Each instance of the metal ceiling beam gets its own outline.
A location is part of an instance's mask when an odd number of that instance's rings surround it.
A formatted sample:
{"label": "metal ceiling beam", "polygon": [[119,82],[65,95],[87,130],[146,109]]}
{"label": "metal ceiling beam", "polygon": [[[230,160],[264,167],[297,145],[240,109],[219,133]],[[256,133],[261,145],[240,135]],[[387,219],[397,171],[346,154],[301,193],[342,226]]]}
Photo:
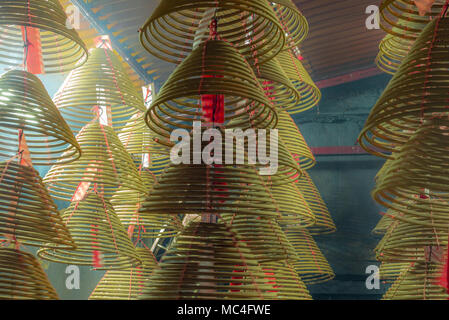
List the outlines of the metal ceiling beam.
{"label": "metal ceiling beam", "polygon": [[107,35],[111,40],[112,46],[118,53],[132,68],[145,83],[146,84],[153,82],[152,76],[148,75],[146,72],[132,55],[131,51],[121,47],[118,37],[114,36],[107,28],[106,22],[100,22],[99,15],[94,13],[92,4],[85,3],[83,0],[69,0],[77,7],[78,7],[81,13],[98,32],[101,35]]}
{"label": "metal ceiling beam", "polygon": [[381,74],[382,74],[382,71],[376,67],[375,67],[367,69],[356,71],[351,73],[336,77],[335,78],[327,79],[316,82],[316,85],[321,89],[334,86],[340,85],[346,83],[355,81]]}

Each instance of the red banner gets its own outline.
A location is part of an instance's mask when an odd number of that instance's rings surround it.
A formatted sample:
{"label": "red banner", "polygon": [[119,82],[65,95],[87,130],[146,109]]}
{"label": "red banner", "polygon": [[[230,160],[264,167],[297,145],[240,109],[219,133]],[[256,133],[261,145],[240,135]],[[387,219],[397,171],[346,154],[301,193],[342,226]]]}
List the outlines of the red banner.
{"label": "red banner", "polygon": [[21,26],[23,40],[25,44],[24,53],[24,63],[26,68],[28,72],[35,74],[44,74],[44,69],[42,51],[41,41],[40,34],[40,30],[36,28],[30,27],[25,27]]}

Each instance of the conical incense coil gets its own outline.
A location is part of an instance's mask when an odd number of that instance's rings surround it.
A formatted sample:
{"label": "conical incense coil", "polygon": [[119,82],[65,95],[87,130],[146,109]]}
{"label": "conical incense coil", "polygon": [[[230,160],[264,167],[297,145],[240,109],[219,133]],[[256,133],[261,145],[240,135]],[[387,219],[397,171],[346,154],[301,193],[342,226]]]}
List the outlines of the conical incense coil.
{"label": "conical incense coil", "polygon": [[285,37],[283,29],[268,2],[261,0],[200,0],[193,2],[185,0],[162,1],[140,30],[140,40],[145,49],[153,55],[168,62],[179,63],[185,59],[196,45],[195,41],[199,41],[205,37],[198,38],[200,31],[209,37],[209,26],[215,17],[218,21],[218,25],[215,31],[220,39],[224,39],[235,47],[249,60],[257,60],[261,63],[265,62],[276,56],[285,45]]}
{"label": "conical incense coil", "polygon": [[321,93],[318,87],[314,83],[310,76],[300,61],[289,51],[285,51],[280,53],[277,58],[281,66],[294,86],[295,86],[301,97],[297,104],[294,108],[287,110],[290,114],[294,114],[306,111],[316,106],[321,99]]}
{"label": "conical incense coil", "polygon": [[73,130],[77,132],[93,119],[99,116],[107,120],[108,124],[112,125],[114,129],[119,130],[124,127],[131,117],[138,112],[143,112],[146,110],[144,105],[142,93],[137,90],[130,79],[119,58],[113,51],[105,48],[92,48],[89,53],[89,60],[81,67],[72,71],[67,77],[62,85],[54,97],[54,101],[58,108]]}
{"label": "conical incense coil", "polygon": [[12,162],[0,162],[0,238],[6,237],[8,241],[17,241],[25,245],[39,246],[46,245],[52,247],[56,245],[69,248],[73,248],[74,244],[69,232],[64,224],[54,203],[44,185],[37,171],[33,168],[28,166],[20,165],[11,161]]}
{"label": "conical incense coil", "polygon": [[298,258],[293,248],[287,239],[283,231],[274,219],[267,219],[255,216],[230,214],[222,214],[220,217],[222,222],[231,228],[246,242],[254,255],[259,262],[275,261],[291,259],[295,260]]}
{"label": "conical incense coil", "polygon": [[308,173],[304,169],[303,175],[297,182],[297,186],[303,195],[309,207],[314,215],[316,219],[316,223],[308,229],[312,235],[332,233],[336,231],[336,227],[326,205],[314,183]]}
{"label": "conical incense coil", "polygon": [[155,271],[148,281],[140,299],[163,299],[167,300],[182,299],[268,299],[277,298],[273,290],[273,286],[269,284],[265,274],[246,243],[242,241],[240,237],[223,224],[196,222],[191,222],[176,239],[175,243],[161,259],[159,264],[160,268]]}
{"label": "conical incense coil", "polygon": [[[217,40],[213,40],[203,43],[190,54],[173,72],[163,86],[147,112],[145,120],[150,129],[159,135],[166,144],[170,144],[170,135],[173,130],[178,129],[192,130],[194,121],[209,122],[215,121],[215,123],[227,129],[238,128],[243,130],[251,127],[247,120],[249,114],[253,122],[252,126],[259,128],[275,127],[277,123],[277,115],[274,107],[265,95],[259,82],[243,57],[228,42]],[[222,98],[221,102],[211,106],[202,101],[206,95],[214,95]],[[207,111],[210,107],[216,108],[217,114],[211,119],[207,119]],[[228,123],[232,120],[232,124]]]}
{"label": "conical incense coil", "polygon": [[379,221],[375,227],[372,231],[372,234],[377,235],[381,235],[385,234],[390,226],[393,222],[394,221],[393,217],[394,217],[396,213],[395,210],[390,209],[389,208],[385,214],[381,213],[382,215],[381,219]]}
{"label": "conical incense coil", "polygon": [[[9,1],[1,1],[2,13],[0,19],[0,64],[14,67],[18,67],[26,62],[29,66],[32,62],[40,65],[36,73],[63,73],[83,64],[87,58],[87,49],[75,29],[67,27],[68,17],[58,0],[49,0],[45,1],[39,0],[11,0]],[[36,61],[31,60],[31,50],[37,51],[40,59]],[[28,48],[24,40],[28,40]],[[38,67],[35,64],[32,68]]]}
{"label": "conical incense coil", "polygon": [[360,145],[369,152],[375,155],[387,158],[405,143],[421,124],[427,119],[439,117],[448,117],[447,107],[447,93],[449,89],[449,84],[446,80],[449,76],[449,61],[445,58],[449,44],[449,17],[435,19],[428,24],[414,44],[408,55],[376,104],[373,108],[359,137]]}
{"label": "conical incense coil", "polygon": [[[277,161],[277,166],[278,167],[274,168],[271,162],[267,165],[257,164],[260,170],[265,170],[266,174],[261,175],[267,182],[270,186],[290,184],[302,176],[303,171],[293,157],[286,147],[281,137],[277,136],[277,141],[271,139],[271,133],[267,132],[267,139],[266,137],[267,145],[267,155],[270,149],[270,160],[272,157],[272,151],[275,143],[278,149]],[[258,140],[258,147],[259,149],[261,144]]]}
{"label": "conical incense coil", "polygon": [[[182,228],[181,221],[177,215],[157,214],[147,214],[139,212],[141,205],[145,199],[147,193],[139,193],[132,189],[124,187],[120,187],[111,198],[111,202],[117,215],[122,223],[129,233],[139,237],[140,238],[162,238],[175,236]],[[153,174],[148,170],[142,169],[140,173],[146,189],[150,190],[154,183],[150,183],[154,180]]]}
{"label": "conical incense coil", "polygon": [[52,167],[45,177],[44,180],[52,196],[58,199],[71,201],[75,193],[80,192],[84,184],[97,184],[99,189],[106,197],[110,197],[120,185],[141,192],[146,192],[133,161],[121,143],[112,127],[101,125],[97,120],[87,125],[78,135],[77,139],[84,153],[81,158],[69,164],[57,164]]}
{"label": "conical incense coil", "polygon": [[414,0],[383,0],[379,8],[380,25],[383,30],[390,34],[404,39],[415,40],[419,35],[422,30],[432,19],[440,14],[444,6],[445,0],[435,0],[429,11],[422,15]]}
{"label": "conical incense coil", "polygon": [[287,112],[283,111],[278,111],[278,119],[279,119],[277,127],[280,136],[286,147],[303,170],[307,170],[311,168],[316,164],[316,160],[311,150],[305,140],[298,127],[291,116]]}
{"label": "conical incense coil", "polygon": [[132,243],[111,204],[95,191],[90,190],[82,200],[78,201],[73,201],[68,208],[63,211],[62,218],[73,238],[76,245],[76,250],[54,249],[41,248],[38,252],[38,256],[52,262],[80,265],[91,266],[98,270],[111,269],[124,269],[139,266],[141,262]]}
{"label": "conical incense coil", "polygon": [[277,110],[285,110],[294,109],[301,97],[297,90],[281,67],[280,64],[276,58],[275,58],[262,65],[256,64],[253,70],[269,100],[276,106]]}
{"label": "conical incense coil", "polygon": [[282,300],[313,300],[307,288],[293,267],[284,261],[279,261],[277,262],[267,262],[261,264],[261,268],[265,273],[265,277],[268,281],[274,287],[273,291],[277,294],[277,299]]}
{"label": "conical incense coil", "polygon": [[412,35],[412,37],[420,33],[427,23],[419,26],[421,29],[417,34],[412,27],[418,27],[417,25],[408,20],[398,21],[402,28],[392,27],[392,34],[388,34],[383,38],[379,46],[379,52],[375,61],[378,67],[383,71],[390,74],[394,74],[397,70],[402,62],[408,54],[414,42],[414,39],[405,38],[394,35],[393,34],[401,33],[408,35]]}
{"label": "conical incense coil", "polygon": [[[240,143],[244,146],[243,150],[247,152],[248,159],[253,158],[253,162],[268,185],[284,185],[292,182],[301,177],[302,173],[301,167],[287,148],[283,140],[278,131],[272,130],[261,131],[264,127],[258,126],[248,114],[245,115],[247,120],[251,125],[252,129],[246,138],[244,132],[240,137],[232,138],[229,144],[227,139],[229,133],[221,131],[221,136],[224,142],[219,143],[223,154],[227,153],[227,148],[232,147],[234,151],[234,159],[238,153],[237,147]],[[243,143],[238,141],[244,139]]]}
{"label": "conical incense coil", "polygon": [[384,282],[388,283],[393,282],[406,270],[410,267],[411,263],[402,263],[386,262],[382,262],[379,268],[379,278]]}
{"label": "conical incense coil", "polygon": [[170,163],[170,157],[169,155],[170,149],[156,142],[157,137],[154,134],[147,126],[144,120],[144,114],[141,113],[134,115],[118,135],[119,138],[128,153],[130,153],[137,163],[142,163],[142,157],[148,157],[148,168],[157,176],[161,174],[166,169]]}
{"label": "conical incense coil", "polygon": [[307,230],[294,230],[284,229],[286,237],[296,251],[298,258],[295,260],[289,260],[289,261],[301,278],[306,284],[314,284],[321,283],[332,280],[335,276],[334,272],[313,238]]}
{"label": "conical incense coil", "polygon": [[376,64],[380,70],[389,74],[393,75],[398,69],[403,60],[405,59],[413,43],[413,41],[393,36],[388,34],[381,42],[379,46],[379,52],[375,60]]}
{"label": "conical incense coil", "polygon": [[449,170],[447,162],[447,154],[449,131],[449,120],[434,119],[425,123],[411,137],[396,154],[386,170],[377,183],[373,193],[374,199],[381,204],[404,213],[399,219],[424,226],[446,226],[449,221],[448,211],[449,193],[449,179],[442,172]]}
{"label": "conical incense coil", "polygon": [[271,198],[275,201],[278,215],[276,218],[277,222],[282,226],[292,229],[301,229],[315,225],[316,219],[313,212],[312,212],[299,188],[293,183],[278,186],[272,185],[269,190]]}
{"label": "conical incense coil", "polygon": [[80,158],[81,150],[73,134],[51,99],[41,81],[34,75],[25,71],[14,70],[4,73],[0,78],[0,134],[2,141],[0,149],[0,157],[7,160],[15,156],[19,149],[19,130],[23,130],[31,157],[33,165],[50,165],[60,160],[63,164]]}
{"label": "conical incense coil", "polygon": [[445,300],[449,299],[449,295],[443,287],[439,285],[439,279],[441,275],[442,266],[438,264],[424,261],[420,261],[413,264],[402,272],[396,281],[392,285],[383,297],[382,300]]}
{"label": "conical incense coil", "polygon": [[277,16],[283,28],[286,33],[286,48],[294,48],[298,46],[306,37],[309,30],[309,26],[307,21],[303,14],[299,10],[295,4],[290,0],[277,0],[273,1],[270,1],[270,3],[274,9]]}
{"label": "conical incense coil", "polygon": [[388,166],[391,164],[392,160],[393,159],[387,159],[384,163],[381,168],[376,175],[374,179],[376,183],[380,180],[387,170]]}
{"label": "conical incense coil", "polygon": [[[375,249],[378,260],[396,262],[411,262],[416,261],[416,257],[424,255],[425,251],[434,248],[447,248],[449,227],[446,225],[437,225],[429,226],[413,224],[398,220],[394,220],[383,238]],[[432,217],[426,218],[422,217],[420,220],[424,222],[432,222]],[[395,217],[400,217],[401,213],[397,213]],[[429,205],[429,211],[432,209]]]}
{"label": "conical incense coil", "polygon": [[139,256],[142,260],[142,266],[123,270],[113,270],[107,271],[94,290],[90,295],[89,300],[136,300],[143,289],[146,282],[150,277],[153,272],[158,266],[154,256],[151,251],[145,248],[137,248],[136,250]]}
{"label": "conical incense coil", "polygon": [[275,205],[255,168],[246,166],[235,166],[226,165],[214,167],[205,165],[171,165],[159,179],[159,183],[155,184],[153,188],[139,210],[140,214],[201,214],[205,213],[212,214],[244,214],[273,217],[277,216]]}
{"label": "conical incense coil", "polygon": [[50,283],[44,271],[37,260],[33,255],[13,249],[5,248],[0,247],[0,300],[57,300],[58,296],[55,290]]}

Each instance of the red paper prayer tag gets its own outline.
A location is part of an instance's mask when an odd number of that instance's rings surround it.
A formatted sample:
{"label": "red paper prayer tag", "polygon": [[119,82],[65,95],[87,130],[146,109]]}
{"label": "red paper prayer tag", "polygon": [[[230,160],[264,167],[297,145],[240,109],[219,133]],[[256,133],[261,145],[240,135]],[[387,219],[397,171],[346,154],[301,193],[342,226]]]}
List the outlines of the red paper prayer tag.
{"label": "red paper prayer tag", "polygon": [[24,132],[21,128],[18,134],[18,140],[19,147],[18,145],[19,159],[19,164],[24,166],[28,166],[32,167],[31,155],[27,144]]}
{"label": "red paper prayer tag", "polygon": [[[203,117],[206,122],[220,124],[224,123],[224,95],[218,94],[205,94],[201,96],[201,105],[203,112]],[[216,75],[202,75],[202,78],[221,78],[224,76]]]}
{"label": "red paper prayer tag", "polygon": [[95,250],[91,253],[93,253],[93,265],[95,268],[99,268],[103,267],[101,254],[100,251],[96,250]]}
{"label": "red paper prayer tag", "polygon": [[36,28],[30,27],[26,27],[22,26],[21,28],[23,41],[24,41],[24,67],[26,67],[27,71],[34,74],[44,74],[44,69],[42,51],[41,41],[40,34],[40,30]]}
{"label": "red paper prayer tag", "polygon": [[[72,201],[81,201],[85,196],[92,182],[88,181],[81,181],[78,186],[71,200]],[[87,167],[84,175],[83,180],[87,180],[87,174],[90,173],[96,173],[99,169],[95,166],[96,162],[95,160],[92,160]]]}
{"label": "red paper prayer tag", "polygon": [[428,13],[431,12],[431,9],[435,1],[436,0],[414,0],[414,2],[415,4],[418,9],[420,16],[425,16],[427,12]]}

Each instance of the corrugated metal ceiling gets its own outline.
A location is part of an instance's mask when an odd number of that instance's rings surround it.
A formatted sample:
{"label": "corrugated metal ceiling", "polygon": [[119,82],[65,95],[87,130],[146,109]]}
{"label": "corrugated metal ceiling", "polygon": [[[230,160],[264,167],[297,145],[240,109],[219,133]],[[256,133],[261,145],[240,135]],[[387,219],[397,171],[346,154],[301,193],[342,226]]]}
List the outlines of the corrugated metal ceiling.
{"label": "corrugated metal ceiling", "polygon": [[[309,36],[302,44],[300,49],[305,59],[305,64],[315,81],[337,77],[346,74],[375,67],[374,60],[378,51],[378,45],[385,33],[381,30],[366,30],[365,21],[368,16],[365,12],[368,6],[374,4],[372,0],[293,0],[306,17],[310,26]],[[73,0],[71,1],[83,9],[83,13],[89,15],[89,19],[95,21],[95,26],[111,36],[113,43],[121,54],[125,56],[131,65],[146,82],[153,81],[163,82],[174,69],[174,65],[167,63],[152,56],[143,49],[139,41],[138,30],[153,11],[158,4],[160,0]]]}

